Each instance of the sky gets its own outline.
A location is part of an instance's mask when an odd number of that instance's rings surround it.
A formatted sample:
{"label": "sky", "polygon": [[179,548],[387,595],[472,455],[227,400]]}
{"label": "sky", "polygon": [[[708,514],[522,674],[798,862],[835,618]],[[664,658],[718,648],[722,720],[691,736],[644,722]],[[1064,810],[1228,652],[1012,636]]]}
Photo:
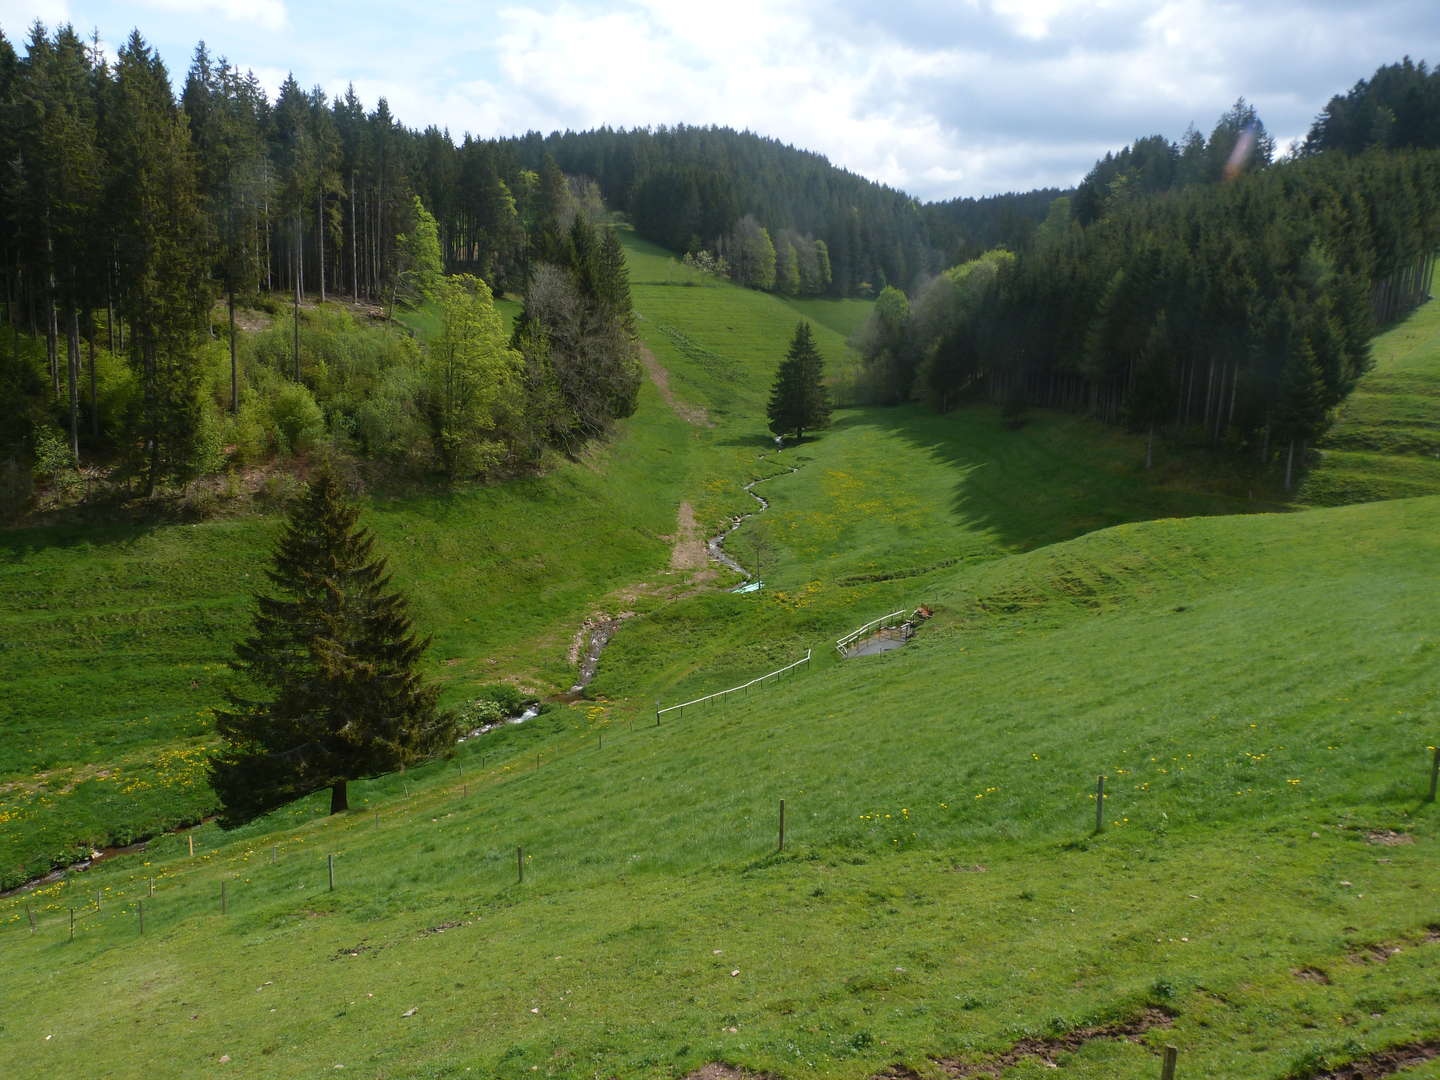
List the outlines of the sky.
{"label": "sky", "polygon": [[486,137],[551,130],[691,124],[742,128],[826,155],[833,163],[928,201],[1077,184],[1097,158],[1148,134],[1178,139],[1191,123],[1204,133],[1241,96],[1253,104],[1281,150],[1304,132],[1330,97],[1405,55],[1440,64],[1440,7],[1428,0],[1031,0],[605,0],[532,0],[524,5],[476,0],[425,0],[413,4],[272,0],[0,0],[0,29],[21,52],[31,22],[72,23],[85,37],[95,30],[109,55],[137,27],[181,82],[198,40],[275,91],[289,71],[301,85],[340,94],[352,82],[368,109],[383,95],[402,124]]}

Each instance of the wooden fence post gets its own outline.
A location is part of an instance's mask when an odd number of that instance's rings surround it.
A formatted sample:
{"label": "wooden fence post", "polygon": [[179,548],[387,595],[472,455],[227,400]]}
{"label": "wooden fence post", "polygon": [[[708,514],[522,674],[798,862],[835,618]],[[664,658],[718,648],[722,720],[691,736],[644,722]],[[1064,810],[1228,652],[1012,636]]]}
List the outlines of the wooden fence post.
{"label": "wooden fence post", "polygon": [[1440,745],[1433,747],[1433,756],[1427,802],[1435,802],[1437,797],[1437,786],[1440,786]]}
{"label": "wooden fence post", "polygon": [[222,915],[227,913],[228,908],[227,904],[226,883],[222,878],[220,885],[220,903]]}
{"label": "wooden fence post", "polygon": [[523,884],[524,874],[523,847],[517,846],[516,850],[517,860],[517,884]]}
{"label": "wooden fence post", "polygon": [[1096,799],[1096,816],[1095,831],[1097,834],[1103,831],[1104,827],[1103,810],[1104,805],[1105,793],[1104,789],[1105,777],[1101,775],[1097,778]]}
{"label": "wooden fence post", "polygon": [[74,940],[75,920],[75,912],[72,906],[69,910],[69,940],[72,944]]}
{"label": "wooden fence post", "polygon": [[334,853],[327,855],[328,887],[330,891],[334,891]]}
{"label": "wooden fence post", "polygon": [[144,933],[144,917],[143,900],[137,900],[137,909],[139,932],[142,936]]}
{"label": "wooden fence post", "polygon": [[1176,1047],[1168,1044],[1165,1048],[1161,1076],[1162,1080],[1174,1080],[1178,1051]]}
{"label": "wooden fence post", "polygon": [[189,857],[194,858],[194,851],[193,834],[187,834],[187,838],[189,846]]}
{"label": "wooden fence post", "polygon": [[32,905],[29,903],[26,904],[26,911],[31,932],[36,932],[36,921]]}

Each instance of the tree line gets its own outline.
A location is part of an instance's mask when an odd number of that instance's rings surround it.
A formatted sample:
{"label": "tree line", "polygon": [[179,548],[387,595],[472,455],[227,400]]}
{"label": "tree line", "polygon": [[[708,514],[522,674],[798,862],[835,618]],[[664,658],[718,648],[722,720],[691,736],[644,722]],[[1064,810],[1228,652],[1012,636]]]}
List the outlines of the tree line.
{"label": "tree line", "polygon": [[1258,116],[1242,101],[1223,117],[1208,140],[1191,132],[1177,143],[1149,137],[1099,161],[1073,196],[1056,199],[1024,249],[994,251],[946,270],[909,296],[895,289],[884,291],[857,342],[866,360],[870,401],[921,399],[944,411],[971,394],[1005,403],[1012,415],[1030,404],[1071,409],[1148,433],[1169,432],[1230,449],[1262,464],[1282,460],[1287,488],[1296,462],[1370,364],[1369,342],[1376,328],[1425,298],[1440,237],[1440,154],[1423,142],[1400,147],[1382,124],[1378,141],[1352,154],[1326,143],[1333,101],[1298,154],[1278,163]]}
{"label": "tree line", "polygon": [[[50,32],[36,22],[21,54],[0,35],[0,275],[7,333],[0,337],[0,484],[9,510],[25,499],[32,469],[57,473],[83,459],[118,461],[143,492],[256,456],[322,439],[363,456],[402,458],[455,476],[529,464],[550,444],[570,452],[634,408],[640,373],[622,253],[585,184],[566,178],[551,159],[528,171],[493,143],[454,145],[443,131],[409,132],[395,121],[383,99],[367,113],[351,90],[335,101],[288,78],[272,103],[255,78],[198,46],[178,97],[164,63],[136,31],[110,60],[67,25]],[[436,348],[373,339],[311,307],[340,294],[381,314],[406,301],[434,307],[444,328]],[[261,306],[275,316],[272,329],[243,344],[234,320],[241,303]],[[501,329],[491,292],[522,294],[525,312],[513,339]],[[211,325],[217,296],[227,303],[225,325]],[[442,269],[475,276],[439,287]]]}

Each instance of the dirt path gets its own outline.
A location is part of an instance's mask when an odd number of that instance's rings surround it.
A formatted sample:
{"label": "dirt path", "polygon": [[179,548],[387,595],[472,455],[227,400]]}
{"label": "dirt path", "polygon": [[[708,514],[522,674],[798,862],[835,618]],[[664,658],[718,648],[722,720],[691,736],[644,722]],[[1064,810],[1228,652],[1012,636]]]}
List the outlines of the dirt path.
{"label": "dirt path", "polygon": [[674,412],[688,423],[698,427],[713,427],[707,412],[703,407],[686,404],[680,400],[669,387],[667,371],[648,348],[641,346],[639,351],[640,359],[661,397]]}
{"label": "dirt path", "polygon": [[670,569],[678,571],[695,571],[704,569],[708,562],[705,542],[691,504],[687,501],[681,503],[677,516],[677,526],[670,559]]}

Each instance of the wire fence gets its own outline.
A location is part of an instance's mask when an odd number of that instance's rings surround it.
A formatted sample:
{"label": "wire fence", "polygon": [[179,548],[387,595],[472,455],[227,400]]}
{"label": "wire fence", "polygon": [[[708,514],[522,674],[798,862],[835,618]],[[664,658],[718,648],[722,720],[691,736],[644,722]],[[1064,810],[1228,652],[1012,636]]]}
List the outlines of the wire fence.
{"label": "wire fence", "polygon": [[812,651],[807,649],[806,655],[793,663],[740,685],[686,702],[656,710],[656,725],[660,725],[660,719],[663,714],[696,706],[721,699],[728,695],[746,691],[769,680],[778,678],[809,663],[812,657]]}
{"label": "wire fence", "polygon": [[[52,881],[15,892],[8,900],[9,919],[0,919],[0,932],[6,929],[35,933],[58,926],[61,939],[74,942],[89,926],[118,919],[131,925],[130,934],[144,936],[147,922],[151,930],[207,912],[225,914],[233,906],[236,892],[248,893],[249,875],[269,866],[291,864],[299,852],[290,841],[258,845],[245,853],[229,877],[215,883],[211,856],[219,853],[198,850],[193,830],[183,830],[132,846],[134,851],[164,856],[167,842],[173,842],[178,862],[152,876],[147,872],[132,876],[123,886],[92,888],[82,880],[89,863],[72,868]],[[608,724],[587,731],[569,747],[552,743],[547,750],[505,748],[479,752],[479,773],[472,755],[468,772],[464,761],[456,760],[458,776],[449,783],[442,782],[423,793],[403,780],[404,798],[383,814],[384,824],[405,823],[430,814],[442,803],[457,796],[466,801],[485,784],[528,773],[593,748],[600,749],[622,732]],[[814,652],[808,648],[804,658],[734,687],[657,711],[656,726],[662,714],[722,699],[799,671],[810,663]],[[330,852],[316,877],[291,886],[312,894],[336,890],[336,855]],[[365,814],[354,814],[339,824],[342,831],[380,829],[383,820],[378,807]],[[69,886],[62,901],[46,891],[56,885]],[[192,871],[202,873],[205,884],[186,883]],[[521,856],[519,879],[523,881],[526,856]]]}
{"label": "wire fence", "polygon": [[[143,870],[114,886],[90,886],[67,876],[61,884],[76,884],[58,904],[42,892],[10,896],[8,924],[0,928],[53,942],[58,938],[74,943],[80,935],[95,942],[99,923],[111,924],[105,940],[138,940],[151,933],[206,915],[227,916],[234,907],[252,908],[254,896],[303,898],[306,918],[331,905],[318,903],[321,896],[371,888],[365,878],[345,880],[337,872],[337,857],[344,857],[346,840],[385,826],[412,830],[417,819],[431,820],[457,797],[468,803],[472,787],[478,792],[485,781],[501,781],[604,746],[605,729],[593,730],[564,749],[552,746],[549,757],[525,749],[485,767],[488,754],[481,754],[481,774],[468,773],[460,762],[458,778],[421,789],[404,784],[404,798],[389,805],[383,815],[377,807],[339,821],[326,817],[328,847],[304,849],[305,838],[297,834],[224,856],[224,869],[209,860],[220,851],[197,851],[192,833],[176,833],[152,842],[146,850],[159,854],[161,845],[173,836],[176,856],[189,856],[155,872]],[[1093,836],[1106,831],[1108,805],[1114,798],[1102,773],[1087,798],[1094,802]],[[1421,797],[1422,803],[1434,803],[1440,793],[1440,746],[1426,746],[1428,790]],[[803,659],[733,689],[670,708],[694,705],[780,676],[810,662],[809,651]],[[524,885],[532,855],[517,845],[515,852],[515,884]],[[786,848],[786,808],[784,799],[779,799],[777,853]],[[508,849],[496,848],[482,860],[497,867],[509,858]],[[411,853],[425,862],[431,848]],[[266,869],[284,874],[280,882],[265,874]],[[435,858],[452,858],[442,852]]]}

